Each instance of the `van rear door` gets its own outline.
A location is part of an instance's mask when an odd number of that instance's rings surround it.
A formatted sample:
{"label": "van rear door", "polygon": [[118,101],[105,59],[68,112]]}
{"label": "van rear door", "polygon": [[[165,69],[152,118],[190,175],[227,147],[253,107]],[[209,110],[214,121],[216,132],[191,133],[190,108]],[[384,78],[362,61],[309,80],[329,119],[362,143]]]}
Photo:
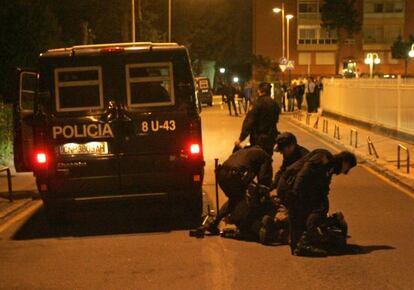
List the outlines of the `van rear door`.
{"label": "van rear door", "polygon": [[32,171],[33,145],[33,119],[34,101],[37,89],[37,72],[32,70],[22,70],[18,69],[16,77],[18,85],[15,88],[14,116],[13,117],[14,133],[13,137],[14,161],[15,167],[17,172],[23,172]]}
{"label": "van rear door", "polygon": [[168,190],[183,189],[191,183],[191,170],[195,170],[200,176],[201,164],[195,169],[188,163],[202,160],[201,141],[201,125],[199,116],[196,109],[193,80],[189,66],[185,59],[178,63],[167,61],[125,64],[127,91],[127,113],[132,122],[132,131],[123,140],[120,144],[120,174],[123,191],[152,192],[164,192]]}

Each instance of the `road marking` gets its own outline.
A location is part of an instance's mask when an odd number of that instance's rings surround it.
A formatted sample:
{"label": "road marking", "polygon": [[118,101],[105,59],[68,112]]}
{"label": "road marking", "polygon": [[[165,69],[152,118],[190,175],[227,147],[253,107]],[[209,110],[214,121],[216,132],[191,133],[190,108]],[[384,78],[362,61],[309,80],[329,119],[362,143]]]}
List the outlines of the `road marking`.
{"label": "road marking", "polygon": [[[362,167],[373,175],[400,191],[411,198],[414,199],[414,193],[397,184],[394,183],[388,179],[368,166],[363,164],[358,164],[358,166]],[[320,136],[313,134],[309,131],[290,121],[288,121],[289,123],[290,124],[306,133],[311,136],[315,137],[316,138],[322,143],[328,147],[333,149],[336,152],[340,152],[341,150],[335,147],[335,146],[328,142],[322,139]]]}
{"label": "road marking", "polygon": [[30,206],[18,214],[12,217],[4,223],[5,224],[0,225],[0,233],[4,232],[7,228],[13,225],[13,224],[32,214],[42,206],[42,202],[40,201],[35,201],[33,205]]}

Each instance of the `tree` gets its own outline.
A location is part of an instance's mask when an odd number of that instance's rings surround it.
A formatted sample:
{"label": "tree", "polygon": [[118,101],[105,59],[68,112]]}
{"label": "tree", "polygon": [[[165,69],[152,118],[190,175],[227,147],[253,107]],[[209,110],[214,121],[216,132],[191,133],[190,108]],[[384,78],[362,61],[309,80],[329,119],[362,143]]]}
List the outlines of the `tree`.
{"label": "tree", "polygon": [[407,70],[409,58],[410,58],[408,54],[411,49],[411,47],[414,42],[414,36],[412,35],[409,36],[409,40],[408,41],[404,41],[401,35],[395,40],[391,47],[392,58],[397,59],[404,60],[404,75],[407,75]]}
{"label": "tree", "polygon": [[45,1],[41,0],[26,1],[24,0],[18,0],[14,1],[2,1],[2,7],[0,11],[0,95],[4,95],[11,80],[10,78],[14,76],[12,73],[16,67],[34,66],[40,53],[50,47],[60,46],[61,42],[60,36],[61,32],[60,27],[55,16]]}
{"label": "tree", "polygon": [[358,11],[355,7],[356,0],[325,0],[321,7],[321,13],[322,27],[326,28],[328,31],[333,30],[337,31],[338,41],[338,49],[336,55],[335,67],[337,73],[339,70],[339,66],[341,53],[343,48],[345,38],[351,38],[353,34],[358,33],[361,29],[362,25],[360,19],[360,15]]}

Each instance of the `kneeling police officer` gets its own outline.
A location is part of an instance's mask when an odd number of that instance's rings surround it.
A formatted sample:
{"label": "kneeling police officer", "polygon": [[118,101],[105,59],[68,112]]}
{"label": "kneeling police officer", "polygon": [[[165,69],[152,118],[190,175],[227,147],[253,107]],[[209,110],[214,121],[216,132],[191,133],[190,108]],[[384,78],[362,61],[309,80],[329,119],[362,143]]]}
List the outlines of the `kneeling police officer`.
{"label": "kneeling police officer", "polygon": [[316,149],[308,154],[304,157],[293,164],[283,173],[278,185],[278,194],[285,195],[289,212],[290,234],[291,251],[293,255],[304,256],[326,256],[327,252],[316,243],[318,235],[318,227],[325,222],[329,209],[329,202],[328,197],[332,175],[347,174],[357,163],[356,157],[353,153],[346,151],[333,155],[329,151],[322,149]]}
{"label": "kneeling police officer", "polygon": [[257,177],[257,184],[270,187],[272,182],[272,159],[270,155],[260,147],[256,145],[255,146],[244,148],[235,152],[221,165],[217,168],[216,173],[218,184],[228,198],[228,200],[220,209],[217,215],[211,223],[206,226],[205,230],[213,234],[219,234],[218,226],[221,220],[234,210],[235,206],[246,196],[246,191],[249,184]]}

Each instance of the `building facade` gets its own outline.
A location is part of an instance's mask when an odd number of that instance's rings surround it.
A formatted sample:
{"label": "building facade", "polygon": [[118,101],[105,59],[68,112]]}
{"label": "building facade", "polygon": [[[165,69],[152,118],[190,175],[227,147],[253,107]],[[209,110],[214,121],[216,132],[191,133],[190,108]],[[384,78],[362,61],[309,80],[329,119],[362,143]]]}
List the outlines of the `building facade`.
{"label": "building facade", "polygon": [[[400,35],[407,41],[410,34],[414,35],[414,17],[410,17],[414,12],[414,1],[408,0],[357,0],[355,4],[359,19],[362,24],[361,30],[339,43],[337,31],[329,31],[321,26],[321,19],[320,8],[325,0],[253,0],[253,54],[263,56],[278,64],[283,56],[287,59],[287,53],[295,68],[290,72],[294,76],[330,76],[338,74],[355,73],[359,75],[370,74],[371,68],[374,74],[404,74],[405,65],[403,60],[393,59],[391,53],[391,45]],[[285,16],[290,14],[294,17],[289,20],[284,17],[285,37],[285,44],[283,49],[282,24],[282,12],[276,13],[272,9],[283,7]],[[374,64],[372,68],[364,62],[368,55],[380,59],[380,64]],[[414,58],[408,61],[407,73],[414,76]],[[253,73],[256,78],[262,78],[265,73],[259,69],[255,68]],[[287,31],[287,23],[289,23],[289,31]]]}

